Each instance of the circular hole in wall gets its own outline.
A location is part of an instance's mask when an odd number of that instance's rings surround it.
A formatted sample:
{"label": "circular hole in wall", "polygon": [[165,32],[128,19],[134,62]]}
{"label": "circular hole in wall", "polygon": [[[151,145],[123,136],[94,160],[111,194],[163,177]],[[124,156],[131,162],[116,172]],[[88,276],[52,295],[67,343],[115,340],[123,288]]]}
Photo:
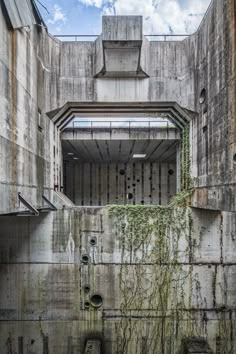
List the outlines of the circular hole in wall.
{"label": "circular hole in wall", "polygon": [[128,199],[132,199],[133,198],[133,194],[132,193],[128,193],[127,196]]}
{"label": "circular hole in wall", "polygon": [[96,238],[91,238],[90,240],[90,244],[93,246],[95,246],[97,242]]}
{"label": "circular hole in wall", "polygon": [[203,88],[200,93],[199,99],[199,103],[202,104],[205,102],[206,98],[206,90],[207,89]]}
{"label": "circular hole in wall", "polygon": [[138,178],[137,180],[138,184],[140,181]]}
{"label": "circular hole in wall", "polygon": [[82,255],[82,261],[85,265],[86,264],[89,262],[89,256],[87,254],[83,254],[85,255]]}
{"label": "circular hole in wall", "polygon": [[128,186],[128,189],[130,189],[130,186]]}
{"label": "circular hole in wall", "polygon": [[130,177],[126,178],[129,180],[130,180]]}
{"label": "circular hole in wall", "polygon": [[174,174],[174,170],[173,169],[169,169],[168,173],[169,175],[173,175]]}
{"label": "circular hole in wall", "polygon": [[87,284],[84,288],[84,292],[87,293],[91,292],[90,291],[90,288]]}
{"label": "circular hole in wall", "polygon": [[85,309],[88,309],[90,306],[90,304],[87,300],[84,304]]}
{"label": "circular hole in wall", "polygon": [[135,183],[131,185],[134,187],[137,185]]}
{"label": "circular hole in wall", "polygon": [[119,173],[121,174],[119,175],[125,175],[125,170],[124,169],[120,169]]}
{"label": "circular hole in wall", "polygon": [[101,306],[102,306],[103,302],[103,300],[102,296],[98,294],[94,294],[93,296],[92,294],[90,301],[92,306],[97,308]]}
{"label": "circular hole in wall", "polygon": [[234,154],[233,158],[233,162],[236,163],[236,154]]}
{"label": "circular hole in wall", "polygon": [[153,197],[151,196],[153,195],[149,195],[149,198]]}
{"label": "circular hole in wall", "polygon": [[142,199],[141,204],[144,205],[144,200],[143,201]]}

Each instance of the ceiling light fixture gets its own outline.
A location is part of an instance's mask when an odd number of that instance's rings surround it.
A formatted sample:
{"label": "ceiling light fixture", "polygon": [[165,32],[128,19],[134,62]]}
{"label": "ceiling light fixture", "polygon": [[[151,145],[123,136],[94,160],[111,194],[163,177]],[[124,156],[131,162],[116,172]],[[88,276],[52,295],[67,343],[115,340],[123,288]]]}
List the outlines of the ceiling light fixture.
{"label": "ceiling light fixture", "polygon": [[74,155],[74,153],[73,152],[69,152],[66,154],[70,155]]}
{"label": "ceiling light fixture", "polygon": [[78,160],[78,157],[73,157],[74,160]]}
{"label": "ceiling light fixture", "polygon": [[146,154],[133,154],[133,158],[138,158],[142,159],[146,157]]}

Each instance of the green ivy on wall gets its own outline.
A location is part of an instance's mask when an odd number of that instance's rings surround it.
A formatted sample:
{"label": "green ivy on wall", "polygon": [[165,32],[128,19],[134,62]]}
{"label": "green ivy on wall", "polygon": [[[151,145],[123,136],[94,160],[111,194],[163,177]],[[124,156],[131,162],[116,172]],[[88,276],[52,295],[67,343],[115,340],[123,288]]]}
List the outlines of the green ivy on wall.
{"label": "green ivy on wall", "polygon": [[[191,293],[186,293],[185,288],[191,288],[191,266],[182,266],[183,262],[189,262],[191,231],[192,224],[190,208],[182,208],[170,206],[132,206],[109,206],[109,214],[122,250],[122,257],[119,283],[121,295],[121,319],[117,327],[117,336],[119,340],[119,353],[125,354],[139,352],[140,344],[138,338],[147,337],[149,349],[147,353],[163,352],[163,338],[173,338],[169,344],[173,346],[175,342],[175,336],[177,332],[183,336],[197,334],[196,323],[190,318],[185,310],[191,306]],[[144,332],[145,325],[134,319],[142,318],[147,312],[151,318],[149,325]],[[185,317],[185,326],[183,327]]]}

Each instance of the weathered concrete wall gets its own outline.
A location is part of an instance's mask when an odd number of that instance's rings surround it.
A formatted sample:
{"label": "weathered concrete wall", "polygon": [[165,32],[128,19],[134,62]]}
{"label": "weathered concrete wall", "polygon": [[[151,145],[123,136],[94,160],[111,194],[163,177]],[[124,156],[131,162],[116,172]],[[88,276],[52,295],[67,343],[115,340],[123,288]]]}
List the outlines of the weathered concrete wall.
{"label": "weathered concrete wall", "polygon": [[68,101],[131,102],[158,101],[176,101],[180,104],[190,109],[194,109],[194,69],[193,64],[189,64],[190,48],[183,42],[150,42],[150,46],[144,48],[148,53],[148,71],[150,78],[141,79],[127,78],[111,78],[107,79],[103,78],[93,79],[93,68],[95,57],[95,47],[93,42],[61,42],[60,67],[60,80],[58,87],[60,94],[59,106],[63,106]]}
{"label": "weathered concrete wall", "polygon": [[[0,176],[1,213],[14,211],[18,208],[17,192],[21,192],[34,205],[42,205],[42,192],[52,198],[51,189],[62,186],[61,171],[60,137],[46,114],[70,101],[102,101],[113,102],[176,101],[185,107],[200,112],[192,125],[192,170],[196,189],[192,205],[206,209],[192,209],[190,216],[175,214],[167,234],[147,236],[144,229],[140,250],[136,238],[122,237],[116,219],[109,219],[107,209],[93,208],[63,210],[33,218],[4,217],[0,219],[0,346],[2,353],[19,352],[23,344],[24,351],[36,354],[47,353],[82,353],[85,338],[93,336],[104,339],[105,353],[134,354],[148,352],[178,353],[182,336],[206,336],[215,354],[235,354],[236,291],[235,286],[235,229],[236,221],[235,204],[236,149],[235,118],[236,108],[235,59],[236,50],[235,1],[215,0],[197,33],[186,41],[169,43],[152,42],[144,49],[149,52],[148,72],[151,78],[139,79],[97,79],[93,78],[94,66],[95,44],[90,42],[76,43],[61,43],[35,28],[10,31],[0,10],[0,31],[1,35],[0,60],[1,91]],[[88,303],[91,293],[101,293],[104,305],[95,311]],[[199,96],[202,88],[206,88],[206,101],[200,105]],[[38,129],[38,109],[42,112],[42,129]],[[82,263],[82,255],[89,255],[89,264]],[[84,292],[84,285],[91,287],[89,293]],[[143,227],[137,215],[137,225]],[[95,238],[95,246],[89,242]]]}
{"label": "weathered concrete wall", "polygon": [[[197,188],[194,194],[193,204],[199,207],[224,210],[236,210],[236,159],[235,155],[236,151],[236,83],[235,79],[236,69],[236,22],[235,1],[231,0],[225,1],[215,0],[212,5],[199,30],[189,41],[192,54],[192,60],[195,64],[196,68],[194,82],[195,80],[195,110],[200,114],[193,122],[193,134],[192,138],[193,152],[193,175],[195,179],[195,185]],[[206,91],[206,98],[204,103],[199,103],[200,93],[204,88]]]}
{"label": "weathered concrete wall", "polygon": [[65,164],[64,170],[65,186],[65,194],[77,205],[94,206],[112,204],[125,204],[166,205],[176,193],[176,167],[175,163],[135,163],[123,164],[125,163],[97,164],[90,163],[80,164],[70,162]]}
{"label": "weathered concrete wall", "polygon": [[[126,78],[94,78],[94,70],[96,50],[94,42],[60,42],[53,39],[43,30],[31,27],[29,31],[24,29],[15,31],[9,31],[1,10],[1,34],[3,39],[1,47],[1,72],[2,82],[1,99],[3,108],[1,114],[1,178],[1,193],[3,197],[2,212],[14,211],[17,207],[17,192],[21,191],[34,205],[40,205],[42,192],[49,195],[53,188],[59,189],[63,186],[62,175],[60,139],[46,113],[59,108],[69,101],[141,102],[154,101],[176,101],[182,106],[199,112],[199,116],[194,120],[192,128],[192,147],[193,174],[197,188],[192,205],[214,209],[235,210],[235,131],[235,46],[235,18],[234,1],[215,0],[197,33],[182,42],[151,42],[143,47],[149,77],[144,79]],[[43,131],[38,130],[38,110],[42,111]],[[206,100],[204,104],[199,103],[200,90],[206,89]]]}
{"label": "weathered concrete wall", "polygon": [[[0,302],[0,345],[2,353],[17,352],[19,343],[23,343],[24,352],[29,351],[36,354],[49,353],[65,354],[82,353],[86,337],[102,338],[104,353],[152,353],[155,348],[166,354],[179,353],[182,337],[187,336],[203,336],[207,338],[214,353],[236,353],[235,333],[236,319],[235,307],[236,291],[234,279],[236,270],[233,255],[235,230],[230,228],[230,219],[233,225],[236,220],[234,214],[225,212],[209,211],[198,209],[170,209],[166,215],[168,227],[162,235],[164,209],[154,209],[154,218],[146,217],[154,207],[134,207],[134,219],[123,220],[116,211],[105,208],[78,208],[46,214],[36,218],[2,217],[0,233],[0,281],[1,285]],[[104,300],[102,306],[96,310],[89,303],[91,294],[100,294]],[[135,224],[137,229],[133,237],[132,246],[127,236]],[[88,263],[82,262],[85,254],[88,258]],[[145,208],[140,215],[138,208]],[[155,227],[161,221],[162,228]],[[127,228],[122,229],[124,221]],[[136,243],[139,239],[140,246]]]}
{"label": "weathered concrete wall", "polygon": [[[0,139],[0,190],[1,200],[0,213],[6,213],[15,211],[19,209],[18,192],[21,192],[24,197],[35,206],[42,206],[42,193],[52,199],[52,190],[59,171],[53,171],[53,162],[58,167],[58,163],[56,160],[58,145],[53,135],[53,125],[45,113],[45,98],[55,96],[49,87],[45,87],[44,74],[50,71],[50,80],[52,80],[52,74],[47,62],[50,44],[55,42],[48,38],[43,53],[39,46],[40,39],[48,37],[46,31],[35,26],[27,30],[23,29],[12,31],[8,28],[7,23],[1,8],[0,9],[0,31],[1,35],[0,56],[0,70],[1,84],[0,97],[1,105],[0,122],[1,126]],[[41,124],[39,128],[38,117],[41,111]],[[53,156],[53,146],[56,146],[55,156]],[[52,51],[56,52],[56,45]]]}

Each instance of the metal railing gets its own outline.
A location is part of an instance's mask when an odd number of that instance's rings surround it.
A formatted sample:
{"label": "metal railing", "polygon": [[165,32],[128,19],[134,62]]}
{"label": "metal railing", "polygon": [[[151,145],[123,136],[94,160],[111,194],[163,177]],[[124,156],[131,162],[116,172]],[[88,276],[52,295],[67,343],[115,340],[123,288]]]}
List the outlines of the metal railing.
{"label": "metal railing", "polygon": [[131,131],[131,130],[136,129],[146,129],[150,131],[152,129],[175,129],[175,127],[171,122],[167,121],[160,120],[152,121],[97,121],[83,121],[79,120],[77,121],[73,121],[71,127],[70,125],[65,128],[68,129],[74,129],[97,130],[99,129],[113,131],[111,130],[118,129],[123,129]]}
{"label": "metal railing", "polygon": [[[156,41],[180,41],[190,36],[190,34],[148,34],[143,36],[149,38],[153,41],[154,38],[157,38]],[[77,34],[65,35],[61,34],[63,35],[53,35],[54,37],[62,40],[63,41],[83,41],[86,37],[86,39],[91,38],[91,41],[93,37],[95,39],[100,35],[92,34],[88,34],[82,35],[84,34]]]}

